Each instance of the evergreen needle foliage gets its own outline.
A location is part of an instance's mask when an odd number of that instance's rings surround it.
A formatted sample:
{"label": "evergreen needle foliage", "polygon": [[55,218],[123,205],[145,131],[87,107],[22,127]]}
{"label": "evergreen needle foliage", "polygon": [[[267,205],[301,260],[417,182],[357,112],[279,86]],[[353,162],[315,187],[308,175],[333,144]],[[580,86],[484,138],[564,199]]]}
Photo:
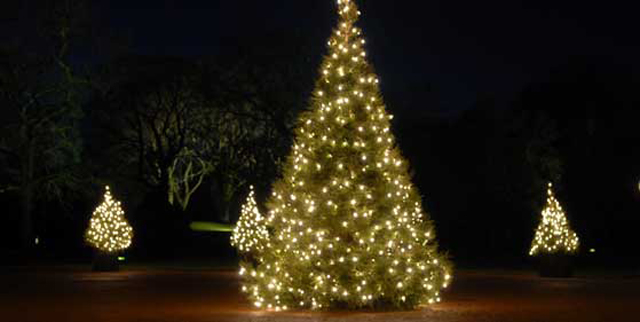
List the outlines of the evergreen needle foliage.
{"label": "evergreen needle foliage", "polygon": [[264,219],[260,213],[254,198],[253,186],[251,186],[249,195],[242,207],[240,217],[233,231],[231,238],[231,245],[237,248],[240,254],[256,254],[262,251],[268,239],[268,233],[266,228]]}
{"label": "evergreen needle foliage", "polygon": [[131,245],[133,234],[133,230],[126,220],[120,202],[114,199],[111,195],[109,187],[107,185],[103,203],[96,208],[90,220],[90,224],[85,234],[85,239],[88,244],[100,251],[106,253],[117,253],[126,249]]}
{"label": "evergreen needle foliage", "polygon": [[283,178],[274,184],[273,193],[268,203],[267,223],[271,232],[269,243],[256,263],[242,262],[240,272],[243,277],[243,289],[257,307],[274,310],[307,309],[410,308],[439,301],[441,289],[450,284],[450,265],[445,256],[438,252],[433,225],[423,211],[420,195],[409,179],[408,166],[396,145],[390,129],[391,115],[387,114],[379,90],[378,79],[367,62],[361,30],[355,24],[360,14],[352,0],[338,0],[339,24],[329,40],[329,53],[322,65],[310,108],[300,116],[292,152],[284,168]]}
{"label": "evergreen needle foliage", "polygon": [[571,254],[577,252],[579,245],[579,240],[576,233],[570,229],[569,223],[561,206],[556,198],[552,189],[554,187],[549,182],[547,193],[548,193],[547,204],[542,213],[542,220],[536,231],[530,252],[531,257],[542,254],[557,254],[555,253]]}

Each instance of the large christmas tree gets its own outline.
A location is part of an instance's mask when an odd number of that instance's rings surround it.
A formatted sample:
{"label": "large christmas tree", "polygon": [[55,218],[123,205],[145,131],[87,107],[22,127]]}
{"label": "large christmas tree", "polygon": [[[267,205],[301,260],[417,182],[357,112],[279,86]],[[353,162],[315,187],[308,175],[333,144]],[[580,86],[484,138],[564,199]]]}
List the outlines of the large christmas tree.
{"label": "large christmas tree", "polygon": [[542,219],[536,231],[529,254],[533,256],[544,254],[548,255],[555,254],[573,254],[578,250],[579,242],[577,235],[570,227],[565,214],[559,202],[555,197],[552,184],[549,182],[547,192],[548,196],[546,205],[542,212]]}
{"label": "large christmas tree", "polygon": [[450,267],[446,257],[438,253],[433,225],[423,211],[420,195],[409,179],[408,167],[395,144],[390,128],[391,115],[387,114],[381,96],[376,75],[366,60],[361,30],[355,25],[360,13],[352,0],[338,0],[339,24],[329,40],[329,54],[323,61],[310,109],[300,116],[292,153],[284,168],[283,178],[274,184],[273,193],[267,205],[269,210],[267,222],[272,229],[270,244],[259,258],[257,267],[244,262],[239,273],[244,276],[244,289],[257,307],[276,310],[299,308],[317,309],[378,307],[391,308],[410,308],[440,301],[440,291],[450,283]]}

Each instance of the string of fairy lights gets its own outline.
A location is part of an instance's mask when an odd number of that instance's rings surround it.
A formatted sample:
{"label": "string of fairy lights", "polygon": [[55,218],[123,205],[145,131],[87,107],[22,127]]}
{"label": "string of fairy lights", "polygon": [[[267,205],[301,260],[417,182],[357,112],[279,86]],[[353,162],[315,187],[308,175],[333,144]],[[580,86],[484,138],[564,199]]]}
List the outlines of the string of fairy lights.
{"label": "string of fairy lights", "polygon": [[576,233],[570,229],[566,216],[559,202],[555,197],[552,183],[549,182],[547,192],[548,195],[546,207],[542,210],[542,220],[536,231],[529,254],[533,256],[541,254],[545,254],[564,253],[569,254],[577,252],[579,245],[579,240]]}
{"label": "string of fairy lights", "polygon": [[104,196],[104,200],[94,211],[90,221],[89,226],[85,234],[85,241],[93,247],[102,252],[109,253],[116,253],[127,249],[132,244],[133,231],[132,227],[128,224],[121,206],[121,203],[112,197],[109,187],[107,185]]}
{"label": "string of fairy lights", "polygon": [[231,245],[237,248],[240,253],[247,253],[262,252],[268,241],[268,232],[265,225],[263,216],[261,215],[254,197],[254,193],[253,186],[250,186],[250,191],[245,202],[242,206],[240,217],[231,235]]}
{"label": "string of fairy lights", "polygon": [[447,287],[451,281],[450,266],[445,257],[438,252],[433,227],[422,209],[421,197],[410,181],[407,164],[394,144],[394,139],[389,129],[392,116],[387,113],[381,98],[378,79],[367,62],[362,31],[354,25],[360,14],[352,0],[338,0],[339,24],[328,42],[329,52],[322,65],[311,108],[301,116],[292,153],[284,168],[283,179],[274,184],[273,193],[267,205],[269,212],[265,223],[272,231],[269,244],[258,255],[258,264],[241,263],[240,275],[244,278],[242,290],[248,294],[256,307],[278,311],[296,308],[324,309],[344,306],[354,308],[386,304],[396,307],[414,307],[418,305],[439,302],[441,289]]}

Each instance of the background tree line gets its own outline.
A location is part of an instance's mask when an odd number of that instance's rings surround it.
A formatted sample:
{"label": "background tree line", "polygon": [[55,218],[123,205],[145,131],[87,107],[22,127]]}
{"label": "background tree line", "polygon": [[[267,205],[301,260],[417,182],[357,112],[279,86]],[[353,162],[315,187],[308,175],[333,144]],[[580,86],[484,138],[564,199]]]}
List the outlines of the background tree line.
{"label": "background tree line", "polygon": [[[397,121],[400,144],[415,169],[417,183],[425,195],[426,203],[435,221],[443,244],[449,246],[455,258],[491,265],[499,260],[522,263],[546,198],[545,186],[549,180],[554,182],[569,219],[581,239],[584,260],[603,265],[621,265],[639,262],[630,239],[639,223],[640,201],[640,133],[637,129],[640,118],[640,97],[637,91],[639,81],[633,71],[603,57],[577,57],[554,69],[549,78],[533,81],[514,98],[506,103],[497,96],[489,94],[479,96],[474,105],[460,115],[450,118],[433,117],[417,121],[406,118]],[[493,254],[490,261],[486,263],[489,252]]]}
{"label": "background tree line", "polygon": [[[90,2],[78,0],[56,0],[45,6],[30,3],[37,14],[26,24],[7,19],[4,23],[29,30],[29,38],[14,38],[0,47],[0,103],[1,107],[0,136],[0,197],[8,209],[9,222],[6,241],[9,247],[33,248],[39,235],[59,234],[69,226],[81,227],[103,184],[109,184],[124,197],[134,221],[140,223],[140,238],[143,245],[163,244],[161,234],[179,234],[185,232],[194,213],[204,220],[229,222],[235,218],[236,201],[250,183],[266,190],[290,144],[290,133],[310,82],[301,80],[301,64],[305,58],[294,42],[288,45],[246,48],[238,44],[229,44],[226,53],[213,57],[175,57],[132,54],[125,41],[104,42],[111,36],[91,37],[106,32],[91,24],[93,14]],[[11,2],[4,5],[11,9],[25,4]]]}
{"label": "background tree line", "polygon": [[[6,223],[0,233],[0,248],[33,247],[37,235],[47,249],[70,254],[83,249],[81,234],[105,184],[112,185],[136,231],[135,246],[141,254],[159,255],[185,249],[208,253],[210,244],[198,244],[187,226],[193,220],[234,222],[248,185],[254,184],[260,197],[264,198],[291,146],[291,134],[299,111],[306,107],[319,60],[314,41],[292,33],[246,39],[226,44],[219,54],[200,57],[148,55],[136,53],[126,41],[97,25],[90,1],[58,0],[36,7],[29,22],[2,17],[3,25],[28,30],[0,45],[0,198]],[[637,190],[640,171],[640,131],[636,130],[640,114],[637,74],[600,57],[581,57],[562,65],[547,79],[533,82],[510,101],[491,93],[483,94],[461,115],[416,116],[412,111],[428,109],[438,90],[425,83],[427,102],[406,98],[404,93],[391,93],[385,100],[391,112],[397,111],[393,131],[414,170],[414,181],[423,193],[427,210],[435,221],[442,245],[459,261],[486,262],[489,253],[493,260],[520,261],[526,252],[543,202],[546,181],[555,180],[571,221],[587,248],[598,248],[598,255],[620,260],[636,247],[628,242],[639,222],[640,194]],[[28,2],[9,1],[4,6],[23,5]]]}

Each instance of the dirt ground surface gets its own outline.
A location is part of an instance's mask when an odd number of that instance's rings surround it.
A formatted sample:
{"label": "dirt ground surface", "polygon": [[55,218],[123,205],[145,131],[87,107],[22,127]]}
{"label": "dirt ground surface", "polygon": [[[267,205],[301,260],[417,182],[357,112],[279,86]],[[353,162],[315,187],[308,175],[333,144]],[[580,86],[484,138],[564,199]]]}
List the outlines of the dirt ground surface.
{"label": "dirt ground surface", "polygon": [[456,273],[454,282],[443,298],[443,303],[410,312],[319,313],[315,312],[295,312],[273,313],[254,310],[239,291],[239,282],[235,272],[220,270],[125,269],[116,273],[93,273],[80,268],[66,268],[29,270],[14,268],[0,270],[0,322],[101,322],[105,321],[132,322],[208,322],[243,321],[386,321],[499,322],[553,322],[557,321],[580,322],[640,321],[640,276],[617,276],[579,277],[568,279],[553,279],[539,278],[534,273],[462,270]]}

